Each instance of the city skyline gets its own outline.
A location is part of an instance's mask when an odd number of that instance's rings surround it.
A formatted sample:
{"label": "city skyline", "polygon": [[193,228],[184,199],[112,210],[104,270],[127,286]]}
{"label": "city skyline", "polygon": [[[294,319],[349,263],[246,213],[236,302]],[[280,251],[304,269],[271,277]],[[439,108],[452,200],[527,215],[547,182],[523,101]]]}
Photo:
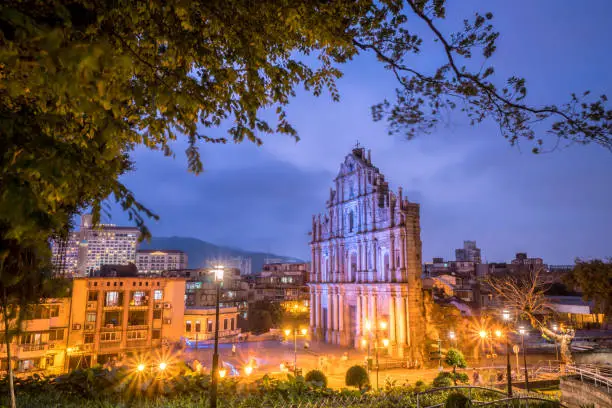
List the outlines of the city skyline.
{"label": "city skyline", "polygon": [[[333,104],[328,96],[316,98],[299,93],[287,112],[303,138],[298,144],[286,137],[266,137],[261,148],[250,145],[202,145],[205,174],[197,177],[187,173],[181,145],[176,145],[177,158],[172,161],[159,153],[137,150],[134,155],[137,171],[123,178],[139,199],[161,216],[161,222],[147,222],[155,236],[187,236],[255,251],[265,251],[308,259],[308,231],[311,214],[322,211],[320,204],[329,191],[329,179],[337,174],[337,164],[358,140],[372,151],[373,160],[392,181],[392,187],[404,186],[407,199],[421,204],[423,253],[424,260],[439,256],[450,259],[464,240],[477,240],[487,261],[507,261],[520,251],[556,264],[572,263],[575,257],[605,257],[611,255],[605,238],[612,222],[612,193],[605,186],[612,184],[612,164],[608,152],[598,146],[574,146],[538,156],[531,155],[530,146],[510,147],[491,122],[470,128],[458,113],[449,116],[449,122],[429,135],[420,135],[413,141],[387,136],[384,124],[372,122],[368,108],[393,93],[394,79],[371,57],[361,57],[346,67],[346,76],[338,82],[342,101]],[[515,74],[526,76],[530,101],[543,104],[567,99],[570,93],[590,89],[609,94],[612,74],[604,68],[611,57],[605,51],[612,28],[606,26],[605,16],[612,6],[603,0],[585,8],[575,4],[557,7],[550,1],[530,5],[530,14],[524,14],[527,2],[512,4],[469,4],[461,10],[449,10],[449,15],[470,16],[475,10],[494,12],[496,25],[502,33],[494,63],[500,79]],[[127,216],[114,210],[112,222],[121,223]],[[513,31],[515,24],[525,28]],[[223,133],[211,131],[213,137]]]}

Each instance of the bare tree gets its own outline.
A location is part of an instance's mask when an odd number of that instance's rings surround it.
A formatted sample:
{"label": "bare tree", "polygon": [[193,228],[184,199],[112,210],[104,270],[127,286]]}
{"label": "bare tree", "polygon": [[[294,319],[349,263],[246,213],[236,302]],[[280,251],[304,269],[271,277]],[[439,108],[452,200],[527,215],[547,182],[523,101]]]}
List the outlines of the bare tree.
{"label": "bare tree", "polygon": [[546,298],[545,293],[552,283],[550,278],[544,275],[542,267],[528,271],[522,271],[516,274],[489,275],[486,280],[488,284],[502,301],[507,308],[517,311],[520,317],[528,320],[531,325],[547,337],[554,339],[559,343],[561,359],[566,363],[572,362],[570,346],[576,332],[571,328],[562,328],[558,331],[550,329],[547,324],[550,318],[555,316],[555,312]]}

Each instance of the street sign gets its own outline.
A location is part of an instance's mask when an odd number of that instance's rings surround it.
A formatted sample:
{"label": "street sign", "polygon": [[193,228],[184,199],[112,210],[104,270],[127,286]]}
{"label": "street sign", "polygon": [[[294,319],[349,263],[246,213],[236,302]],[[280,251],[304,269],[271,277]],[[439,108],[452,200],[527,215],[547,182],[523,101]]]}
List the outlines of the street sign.
{"label": "street sign", "polygon": [[513,352],[516,354],[518,354],[520,350],[519,346],[518,345],[514,345],[513,348]]}

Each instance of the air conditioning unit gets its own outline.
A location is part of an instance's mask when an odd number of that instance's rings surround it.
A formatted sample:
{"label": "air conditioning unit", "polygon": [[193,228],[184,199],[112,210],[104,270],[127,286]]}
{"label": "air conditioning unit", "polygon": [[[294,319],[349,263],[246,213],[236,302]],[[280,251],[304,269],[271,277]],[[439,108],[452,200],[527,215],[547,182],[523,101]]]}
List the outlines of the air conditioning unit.
{"label": "air conditioning unit", "polygon": [[85,326],[85,330],[93,330],[95,329],[95,325],[93,324],[88,324]]}
{"label": "air conditioning unit", "polygon": [[49,349],[53,349],[55,348],[55,344],[53,343],[49,343],[48,346]]}
{"label": "air conditioning unit", "polygon": [[164,308],[167,309],[171,309],[172,307],[171,303],[164,303]]}
{"label": "air conditioning unit", "polygon": [[156,304],[155,305],[155,309],[161,309],[163,308],[163,304],[158,304],[160,303]]}
{"label": "air conditioning unit", "polygon": [[82,328],[81,324],[73,324],[73,330],[81,330],[81,326]]}
{"label": "air conditioning unit", "polygon": [[163,324],[171,324],[171,319],[163,319]]}

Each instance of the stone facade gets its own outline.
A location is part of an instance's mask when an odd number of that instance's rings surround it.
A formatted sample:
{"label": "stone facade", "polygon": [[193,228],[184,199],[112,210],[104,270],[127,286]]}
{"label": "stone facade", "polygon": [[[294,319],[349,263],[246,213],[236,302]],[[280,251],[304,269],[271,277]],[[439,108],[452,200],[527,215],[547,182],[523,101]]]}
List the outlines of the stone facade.
{"label": "stone facade", "polygon": [[401,188],[394,194],[379,169],[372,165],[369,151],[356,146],[345,159],[335,180],[335,188],[331,189],[324,213],[313,217],[311,249],[312,263],[310,278],[310,326],[315,338],[321,341],[351,347],[358,347],[378,340],[379,347],[383,339],[389,339],[388,352],[393,356],[420,359],[425,334],[421,276],[421,251],[419,205],[408,201],[402,194]]}

